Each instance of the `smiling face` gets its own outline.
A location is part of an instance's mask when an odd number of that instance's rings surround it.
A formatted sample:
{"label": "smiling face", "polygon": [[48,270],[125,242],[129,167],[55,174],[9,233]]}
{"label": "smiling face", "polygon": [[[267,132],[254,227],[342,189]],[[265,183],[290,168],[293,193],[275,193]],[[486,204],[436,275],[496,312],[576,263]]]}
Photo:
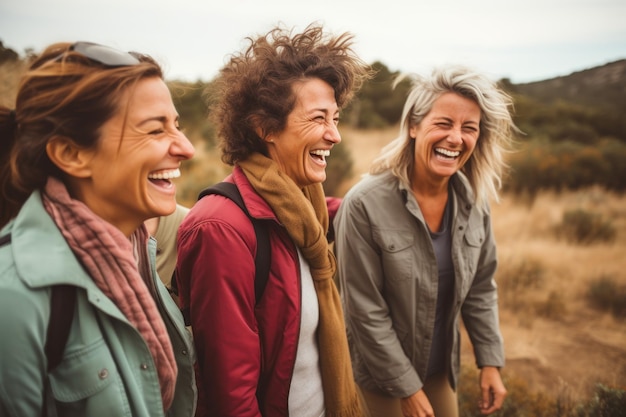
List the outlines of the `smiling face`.
{"label": "smiling face", "polygon": [[87,156],[88,174],[83,178],[71,180],[74,197],[82,201],[93,211],[128,235],[148,218],[170,214],[176,209],[175,186],[170,180],[180,176],[180,162],[193,156],[194,148],[178,127],[178,114],[173,104],[170,93],[165,83],[157,77],[140,80],[132,92],[125,92],[120,99],[120,107],[116,114],[101,127],[99,140],[95,149],[83,150]]}
{"label": "smiling face", "polygon": [[481,110],[477,103],[472,100],[455,93],[450,92],[444,94],[435,101],[431,110],[418,125],[410,127],[409,135],[415,140],[415,159],[414,178],[419,178],[420,182],[425,181],[432,183],[445,183],[455,173],[463,167],[470,157],[474,149],[480,133],[480,124]]}
{"label": "smiling face", "polygon": [[330,149],[342,140],[337,129],[339,110],[334,97],[334,91],[330,85],[319,79],[315,78],[296,83],[293,88],[296,99],[294,108],[287,118],[286,127],[282,132],[268,135],[265,139],[267,143],[270,158],[300,187],[323,182],[326,178],[326,159],[330,154]]}

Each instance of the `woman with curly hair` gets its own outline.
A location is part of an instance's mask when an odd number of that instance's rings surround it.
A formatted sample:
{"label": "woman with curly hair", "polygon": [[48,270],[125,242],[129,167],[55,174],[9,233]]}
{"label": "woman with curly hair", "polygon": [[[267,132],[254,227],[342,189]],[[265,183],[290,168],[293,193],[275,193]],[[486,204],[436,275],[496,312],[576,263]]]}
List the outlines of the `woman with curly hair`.
{"label": "woman with curly hair", "polygon": [[255,257],[258,245],[251,219],[230,200],[220,195],[209,195],[199,200],[184,220],[179,231],[177,275],[182,306],[188,306],[198,354],[199,416],[289,416],[308,417],[361,415],[359,400],[353,380],[340,300],[334,283],[335,259],[329,248],[327,233],[338,204],[337,199],[326,199],[322,188],[328,156],[341,139],[337,128],[339,113],[370,73],[370,69],[351,51],[352,37],[348,32],[336,37],[326,35],[320,26],[310,26],[297,35],[277,26],[265,35],[252,39],[244,52],[234,55],[219,74],[216,89],[209,94],[215,102],[214,114],[221,140],[222,159],[235,168],[225,181],[236,185],[250,215],[264,222],[268,230],[271,262],[266,288],[257,302],[255,295]]}

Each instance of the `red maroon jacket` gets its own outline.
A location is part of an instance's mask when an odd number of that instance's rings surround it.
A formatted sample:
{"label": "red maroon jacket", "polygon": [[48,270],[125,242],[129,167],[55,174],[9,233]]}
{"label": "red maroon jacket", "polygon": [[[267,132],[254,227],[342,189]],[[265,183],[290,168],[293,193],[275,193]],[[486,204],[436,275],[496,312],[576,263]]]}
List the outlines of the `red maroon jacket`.
{"label": "red maroon jacket", "polygon": [[[271,265],[269,278],[263,295],[256,307],[254,287],[256,242],[253,226],[247,216],[230,199],[217,195],[206,196],[196,203],[181,225],[178,234],[178,251],[177,274],[181,302],[190,306],[191,321],[198,358],[197,378],[199,395],[197,416],[269,417],[288,416],[288,395],[298,342],[301,305],[300,271],[296,247],[268,205],[254,190],[239,167],[226,180],[237,184],[248,211],[254,217],[274,220],[270,224]],[[331,226],[340,202],[338,198],[327,198]]]}

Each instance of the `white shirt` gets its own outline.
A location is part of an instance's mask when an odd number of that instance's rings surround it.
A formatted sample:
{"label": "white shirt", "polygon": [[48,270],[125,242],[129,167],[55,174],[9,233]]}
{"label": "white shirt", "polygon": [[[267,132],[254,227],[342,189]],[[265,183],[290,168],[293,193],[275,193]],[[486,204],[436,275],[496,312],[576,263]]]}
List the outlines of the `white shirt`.
{"label": "white shirt", "polygon": [[288,400],[289,408],[289,415],[301,417],[323,417],[325,413],[323,392],[317,338],[317,329],[319,321],[319,305],[309,266],[298,248],[301,276],[301,321],[297,352]]}

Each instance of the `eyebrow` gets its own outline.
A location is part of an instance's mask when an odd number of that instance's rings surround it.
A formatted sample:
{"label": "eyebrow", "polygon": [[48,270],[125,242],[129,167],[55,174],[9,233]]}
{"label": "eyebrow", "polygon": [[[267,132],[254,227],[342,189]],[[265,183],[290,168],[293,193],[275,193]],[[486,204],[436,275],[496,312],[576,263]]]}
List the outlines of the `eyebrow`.
{"label": "eyebrow", "polygon": [[334,111],[329,109],[321,108],[312,108],[307,111],[309,114],[317,112],[321,112],[325,114],[338,114],[340,113],[340,109],[338,108]]}
{"label": "eyebrow", "polygon": [[[448,122],[453,122],[453,119],[447,116],[437,116],[432,119],[435,121],[440,121],[442,120]],[[468,120],[463,123],[463,125],[471,124],[480,125],[480,121]]]}
{"label": "eyebrow", "polygon": [[[157,121],[163,124],[167,123],[167,117],[165,116],[154,116],[156,117],[151,117],[143,120],[136,126],[141,126],[148,123],[153,121]],[[180,117],[181,116],[177,115],[174,121],[178,121]]]}

